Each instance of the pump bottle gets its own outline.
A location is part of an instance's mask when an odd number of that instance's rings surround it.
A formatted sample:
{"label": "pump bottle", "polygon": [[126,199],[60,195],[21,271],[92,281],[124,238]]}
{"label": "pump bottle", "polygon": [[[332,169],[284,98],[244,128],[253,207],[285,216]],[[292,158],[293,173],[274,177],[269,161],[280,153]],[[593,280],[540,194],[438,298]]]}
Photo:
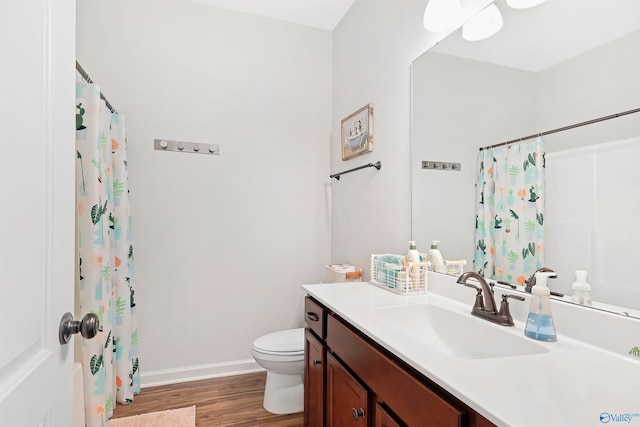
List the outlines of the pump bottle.
{"label": "pump bottle", "polygon": [[572,302],[583,305],[592,306],[591,293],[591,286],[586,282],[587,272],[583,270],[578,270],[575,272],[576,276],[576,281],[572,286]]}
{"label": "pump bottle", "polygon": [[436,272],[445,273],[446,271],[445,265],[441,254],[438,247],[439,240],[433,240],[430,249],[428,252],[427,260],[429,261],[431,266],[431,270]]}
{"label": "pump bottle", "polygon": [[553,272],[538,272],[535,274],[536,280],[536,285],[531,289],[532,297],[530,310],[525,329],[525,334],[527,337],[542,341],[549,341],[547,342],[557,341],[557,336],[551,312],[550,295],[550,291],[546,284],[547,278],[556,274]]}
{"label": "pump bottle", "polygon": [[421,262],[421,258],[416,246],[416,241],[409,241],[410,248],[407,255],[407,261],[413,265],[409,273],[412,279],[416,279],[420,274],[420,266],[416,265]]}

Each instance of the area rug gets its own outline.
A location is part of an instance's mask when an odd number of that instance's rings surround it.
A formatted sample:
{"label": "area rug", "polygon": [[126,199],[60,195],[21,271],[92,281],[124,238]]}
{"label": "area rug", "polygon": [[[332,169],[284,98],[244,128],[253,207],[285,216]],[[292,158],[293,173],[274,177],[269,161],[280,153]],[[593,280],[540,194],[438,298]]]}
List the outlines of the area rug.
{"label": "area rug", "polygon": [[109,420],[108,427],[195,427],[195,406],[184,408],[154,412],[140,415],[126,417]]}

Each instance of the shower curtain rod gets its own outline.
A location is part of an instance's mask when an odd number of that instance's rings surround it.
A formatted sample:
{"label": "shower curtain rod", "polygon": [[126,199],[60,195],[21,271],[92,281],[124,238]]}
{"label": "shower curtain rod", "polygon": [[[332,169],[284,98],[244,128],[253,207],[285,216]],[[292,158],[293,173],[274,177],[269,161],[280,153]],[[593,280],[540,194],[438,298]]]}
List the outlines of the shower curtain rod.
{"label": "shower curtain rod", "polygon": [[[88,74],[79,63],[80,62],[76,61],[76,69],[81,75],[83,79],[89,83],[94,83],[94,82]],[[105,101],[107,107],[112,113],[117,114],[117,112],[113,106],[112,106],[103,94],[104,93],[100,92],[100,98]]]}
{"label": "shower curtain rod", "polygon": [[533,138],[547,135],[571,129],[599,122],[608,120],[635,113],[640,112],[640,107],[635,109],[629,110],[622,112],[598,118],[578,123],[555,129],[544,132],[531,135],[500,143],[497,144],[479,148],[479,151],[494,148],[529,139]]}

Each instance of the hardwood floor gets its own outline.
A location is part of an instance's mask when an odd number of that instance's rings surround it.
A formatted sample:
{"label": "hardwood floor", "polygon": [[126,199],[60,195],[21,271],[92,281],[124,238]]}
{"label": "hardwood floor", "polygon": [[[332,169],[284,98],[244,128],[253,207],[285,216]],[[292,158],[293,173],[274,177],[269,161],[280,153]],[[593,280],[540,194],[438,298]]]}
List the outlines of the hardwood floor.
{"label": "hardwood floor", "polygon": [[117,403],[113,418],[118,418],[161,410],[174,409],[196,405],[196,427],[222,427],[226,426],[243,427],[257,426],[276,427],[303,427],[303,414],[277,415],[269,413],[262,407],[262,403],[266,373],[256,373],[147,388],[143,389],[140,394],[136,395],[132,404],[127,406]]}

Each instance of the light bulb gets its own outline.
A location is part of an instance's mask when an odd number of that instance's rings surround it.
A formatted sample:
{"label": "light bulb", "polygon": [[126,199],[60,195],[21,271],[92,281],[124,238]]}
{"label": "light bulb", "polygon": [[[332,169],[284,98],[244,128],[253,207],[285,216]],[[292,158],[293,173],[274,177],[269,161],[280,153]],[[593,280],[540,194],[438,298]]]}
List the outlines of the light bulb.
{"label": "light bulb", "polygon": [[462,6],[460,0],[430,0],[425,9],[423,25],[428,30],[434,32],[440,32],[455,28],[460,23],[462,16]]}
{"label": "light bulb", "polygon": [[502,28],[503,22],[501,14],[498,8],[493,4],[491,4],[465,23],[462,28],[462,35],[465,40],[472,41],[477,41],[485,39],[495,34]]}
{"label": "light bulb", "polygon": [[509,6],[516,9],[523,9],[530,8],[536,6],[545,2],[547,0],[507,0],[506,2],[508,6]]}

